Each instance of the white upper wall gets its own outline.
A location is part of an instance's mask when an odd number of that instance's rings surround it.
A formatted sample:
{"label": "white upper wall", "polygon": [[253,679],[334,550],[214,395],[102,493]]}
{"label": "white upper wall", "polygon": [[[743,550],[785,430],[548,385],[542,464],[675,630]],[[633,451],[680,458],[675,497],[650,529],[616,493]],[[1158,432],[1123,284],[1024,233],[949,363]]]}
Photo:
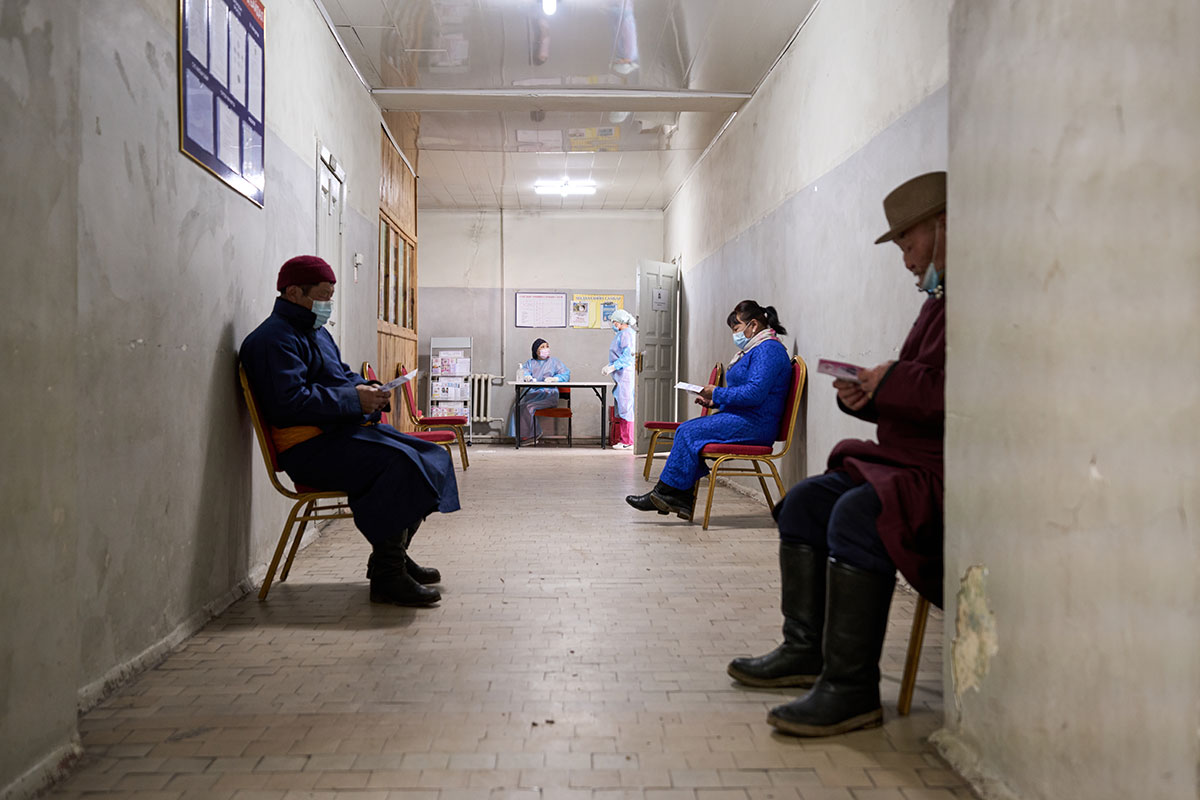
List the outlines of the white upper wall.
{"label": "white upper wall", "polygon": [[[420,210],[419,215],[419,284],[421,288],[448,287],[469,289],[563,287],[607,289],[634,289],[637,258],[661,259],[663,250],[663,213],[658,211],[585,211],[521,212]],[[503,238],[503,277],[501,273],[501,233]]]}
{"label": "white upper wall", "polygon": [[733,122],[667,208],[667,257],[681,256],[685,272],[797,192],[862,148],[872,138],[947,81],[947,20],[949,0],[826,0],[818,4],[800,35],[755,97]]}

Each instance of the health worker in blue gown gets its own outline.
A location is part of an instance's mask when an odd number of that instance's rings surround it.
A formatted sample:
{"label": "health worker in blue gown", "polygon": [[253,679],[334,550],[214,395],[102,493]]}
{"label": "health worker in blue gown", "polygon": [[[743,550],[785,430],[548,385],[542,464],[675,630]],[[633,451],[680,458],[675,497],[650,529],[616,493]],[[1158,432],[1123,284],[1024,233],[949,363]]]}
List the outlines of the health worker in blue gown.
{"label": "health worker in blue gown", "polygon": [[610,437],[614,449],[633,449],[634,389],[636,380],[635,359],[636,339],[634,330],[635,318],[631,313],[623,309],[616,309],[609,319],[615,333],[609,349],[609,362],[602,370],[603,374],[611,375],[615,383],[613,394],[615,408],[612,429]]}
{"label": "health worker in blue gown", "polygon": [[277,452],[279,464],[299,487],[346,492],[356,526],[374,548],[367,565],[371,602],[413,606],[429,605],[440,600],[440,593],[429,585],[441,581],[439,570],[419,566],[408,555],[409,542],[424,518],[434,511],[449,513],[460,509],[456,481],[450,456],[441,446],[409,436],[379,422],[381,412],[389,408],[391,395],[352,371],[342,360],[338,347],[324,325],[332,314],[335,274],[325,261],[315,256],[299,256],[284,263],[277,278],[278,295],[271,315],[244,339],[239,356]]}
{"label": "health worker in blue gown", "polygon": [[693,512],[695,483],[710,471],[701,456],[704,446],[713,443],[770,446],[777,439],[793,373],[787,350],[778,337],[787,334],[773,306],[762,307],[754,300],[743,300],[726,318],[738,351],[727,370],[725,387],[706,386],[695,401],[699,404],[721,412],[683,422],[676,431],[667,462],[654,489],[646,494],[626,496],[627,503],[640,510],[675,514],[690,521]]}
{"label": "health worker in blue gown", "polygon": [[[562,361],[550,355],[550,344],[545,340],[537,337],[531,347],[532,357],[521,365],[523,372],[522,380],[533,381],[565,382],[570,380],[570,371]],[[556,407],[559,401],[559,389],[547,387],[530,389],[521,394],[520,417],[522,441],[536,439],[542,435],[540,423],[534,415],[537,410]],[[508,425],[508,435],[515,438],[516,434],[517,408],[515,404],[510,409]]]}

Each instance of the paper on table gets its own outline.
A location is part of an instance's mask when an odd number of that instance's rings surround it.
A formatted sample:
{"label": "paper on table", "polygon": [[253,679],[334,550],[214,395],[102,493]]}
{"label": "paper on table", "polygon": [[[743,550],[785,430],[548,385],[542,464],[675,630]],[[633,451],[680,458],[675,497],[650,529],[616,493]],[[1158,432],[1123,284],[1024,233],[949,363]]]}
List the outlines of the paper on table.
{"label": "paper on table", "polygon": [[679,381],[675,386],[675,388],[699,394],[706,387]]}
{"label": "paper on table", "polygon": [[860,382],[859,374],[864,368],[855,365],[842,362],[821,359],[818,361],[817,372],[852,382]]}
{"label": "paper on table", "polygon": [[389,392],[406,383],[414,379],[419,374],[419,370],[413,370],[413,371],[399,377],[379,387],[380,390]]}

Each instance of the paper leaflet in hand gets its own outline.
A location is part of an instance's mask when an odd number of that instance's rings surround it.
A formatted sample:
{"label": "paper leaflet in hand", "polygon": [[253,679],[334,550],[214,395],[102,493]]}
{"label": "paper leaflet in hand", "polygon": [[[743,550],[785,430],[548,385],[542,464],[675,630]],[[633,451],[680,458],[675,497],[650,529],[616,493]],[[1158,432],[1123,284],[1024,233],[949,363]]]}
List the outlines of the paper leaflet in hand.
{"label": "paper leaflet in hand", "polygon": [[380,391],[390,392],[402,385],[416,378],[420,370],[414,370],[402,376],[396,378],[389,382],[378,387]]}
{"label": "paper leaflet in hand", "polygon": [[847,363],[823,359],[818,360],[817,372],[852,382],[861,382],[859,374],[864,368],[859,366]]}
{"label": "paper leaflet in hand", "polygon": [[679,381],[675,386],[675,388],[699,394],[706,387]]}

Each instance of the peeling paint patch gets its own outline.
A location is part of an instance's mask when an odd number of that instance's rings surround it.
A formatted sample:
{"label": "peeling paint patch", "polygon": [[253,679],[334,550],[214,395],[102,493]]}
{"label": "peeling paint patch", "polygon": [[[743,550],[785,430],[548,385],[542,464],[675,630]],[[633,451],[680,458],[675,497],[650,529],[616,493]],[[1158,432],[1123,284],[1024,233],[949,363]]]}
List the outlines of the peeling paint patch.
{"label": "peeling paint patch", "polygon": [[985,581],[988,571],[983,565],[971,565],[962,577],[958,594],[955,638],[952,648],[952,672],[956,705],[961,708],[962,696],[970,689],[978,691],[989,669],[991,659],[999,650],[994,614],[988,609]]}

